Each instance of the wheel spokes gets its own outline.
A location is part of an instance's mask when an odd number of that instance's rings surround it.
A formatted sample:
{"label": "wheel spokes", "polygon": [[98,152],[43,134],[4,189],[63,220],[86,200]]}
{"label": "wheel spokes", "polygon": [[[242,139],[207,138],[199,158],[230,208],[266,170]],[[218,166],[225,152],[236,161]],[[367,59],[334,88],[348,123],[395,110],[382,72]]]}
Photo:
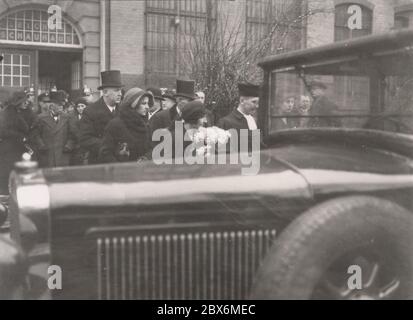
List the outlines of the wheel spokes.
{"label": "wheel spokes", "polygon": [[328,291],[334,298],[339,299],[344,299],[351,294],[352,290],[347,288],[337,286],[330,281],[326,279],[322,281],[322,287]]}
{"label": "wheel spokes", "polygon": [[400,285],[400,281],[396,279],[394,279],[394,280],[380,290],[379,295],[379,299],[387,299],[389,298],[399,289]]}
{"label": "wheel spokes", "polygon": [[358,299],[362,300],[367,299],[372,299],[383,300],[391,298],[401,286],[401,282],[395,276],[392,278],[385,277],[388,279],[392,279],[387,282],[383,279],[381,269],[382,266],[376,261],[369,261],[364,257],[359,256],[351,262],[355,265],[358,265],[363,269],[362,288],[358,289],[352,289],[347,286],[347,282],[343,284],[343,279],[338,281],[338,273],[331,270],[327,276],[322,280],[321,285],[324,293],[335,299],[343,300],[344,299]]}
{"label": "wheel spokes", "polygon": [[378,263],[375,263],[372,268],[371,271],[370,276],[366,283],[363,284],[364,288],[372,288],[376,282],[380,267]]}

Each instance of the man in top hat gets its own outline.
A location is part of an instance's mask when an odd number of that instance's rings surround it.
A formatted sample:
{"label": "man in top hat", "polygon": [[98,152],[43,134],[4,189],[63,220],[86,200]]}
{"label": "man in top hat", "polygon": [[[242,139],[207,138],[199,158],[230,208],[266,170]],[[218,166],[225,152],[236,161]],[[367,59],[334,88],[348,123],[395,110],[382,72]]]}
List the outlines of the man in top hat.
{"label": "man in top hat", "polygon": [[98,154],[103,136],[104,130],[109,121],[113,119],[118,113],[118,105],[121,101],[122,96],[121,89],[123,86],[121,82],[121,72],[116,70],[115,70],[101,72],[102,84],[97,90],[102,90],[102,96],[99,100],[92,104],[91,104],[84,110],[82,118],[80,121],[80,133],[79,137],[81,147],[89,152],[88,164],[92,164],[97,163]]}
{"label": "man in top hat", "polygon": [[74,133],[70,124],[69,116],[63,112],[66,95],[62,92],[51,92],[50,97],[49,110],[39,115],[34,125],[32,136],[40,167],[53,167],[68,166],[71,157],[71,153],[74,149],[75,139]]}
{"label": "man in top hat", "polygon": [[341,123],[340,119],[336,117],[338,112],[338,106],[327,98],[326,94],[327,86],[323,82],[319,81],[313,81],[310,85],[314,101],[311,107],[310,112],[310,116],[324,116],[322,117],[318,117],[310,118],[309,123],[309,127],[340,127]]}
{"label": "man in top hat", "polygon": [[163,96],[162,97],[162,92],[160,88],[154,87],[149,87],[148,89],[147,87],[147,92],[153,95],[154,99],[154,102],[152,106],[150,106],[148,113],[148,118],[149,120],[157,113],[163,110],[163,109],[162,105],[165,100]]}
{"label": "man in top hat", "polygon": [[195,90],[195,81],[191,80],[176,80],[176,93],[174,96],[176,100],[176,104],[168,110],[163,110],[155,114],[151,119],[149,123],[150,128],[151,136],[155,130],[162,129],[166,129],[172,127],[175,121],[180,120],[181,116],[181,111],[184,106],[189,102],[196,99]]}

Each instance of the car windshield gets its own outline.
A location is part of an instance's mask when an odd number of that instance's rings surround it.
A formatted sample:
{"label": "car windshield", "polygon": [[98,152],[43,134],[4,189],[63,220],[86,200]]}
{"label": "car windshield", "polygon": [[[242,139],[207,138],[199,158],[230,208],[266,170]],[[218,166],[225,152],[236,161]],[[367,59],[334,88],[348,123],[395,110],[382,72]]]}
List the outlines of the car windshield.
{"label": "car windshield", "polygon": [[413,71],[412,67],[413,51],[411,46],[405,46],[396,50],[387,48],[364,54],[363,50],[337,57],[329,57],[320,51],[316,59],[308,58],[302,56],[299,62],[281,68],[271,69],[269,75],[268,120],[270,132],[299,128],[310,128],[331,127],[381,130],[409,134],[413,134]]}

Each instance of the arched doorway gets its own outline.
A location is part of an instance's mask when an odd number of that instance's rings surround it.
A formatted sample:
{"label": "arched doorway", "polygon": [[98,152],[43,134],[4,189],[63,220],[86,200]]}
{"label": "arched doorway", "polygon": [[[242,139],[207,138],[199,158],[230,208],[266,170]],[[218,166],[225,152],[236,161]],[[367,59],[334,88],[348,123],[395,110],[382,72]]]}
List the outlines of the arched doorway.
{"label": "arched doorway", "polygon": [[21,9],[10,11],[0,17],[0,53],[4,58],[0,65],[0,101],[4,101],[12,92],[23,88],[34,87],[36,94],[56,87],[72,94],[82,89],[82,46],[80,34],[74,25],[63,16],[62,20],[61,29],[50,29],[48,22],[50,16],[46,10],[36,9]]}

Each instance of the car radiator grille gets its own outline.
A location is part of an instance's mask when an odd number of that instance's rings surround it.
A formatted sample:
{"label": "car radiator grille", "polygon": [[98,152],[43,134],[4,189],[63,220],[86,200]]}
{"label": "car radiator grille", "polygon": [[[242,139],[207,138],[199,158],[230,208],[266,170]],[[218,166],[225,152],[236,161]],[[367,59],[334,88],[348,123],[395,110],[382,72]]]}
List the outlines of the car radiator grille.
{"label": "car radiator grille", "polygon": [[247,298],[254,276],[261,261],[275,240],[276,233],[274,229],[247,230],[211,232],[202,232],[129,236],[113,236],[103,235],[96,238],[97,252],[97,287],[99,299],[243,299]]}

